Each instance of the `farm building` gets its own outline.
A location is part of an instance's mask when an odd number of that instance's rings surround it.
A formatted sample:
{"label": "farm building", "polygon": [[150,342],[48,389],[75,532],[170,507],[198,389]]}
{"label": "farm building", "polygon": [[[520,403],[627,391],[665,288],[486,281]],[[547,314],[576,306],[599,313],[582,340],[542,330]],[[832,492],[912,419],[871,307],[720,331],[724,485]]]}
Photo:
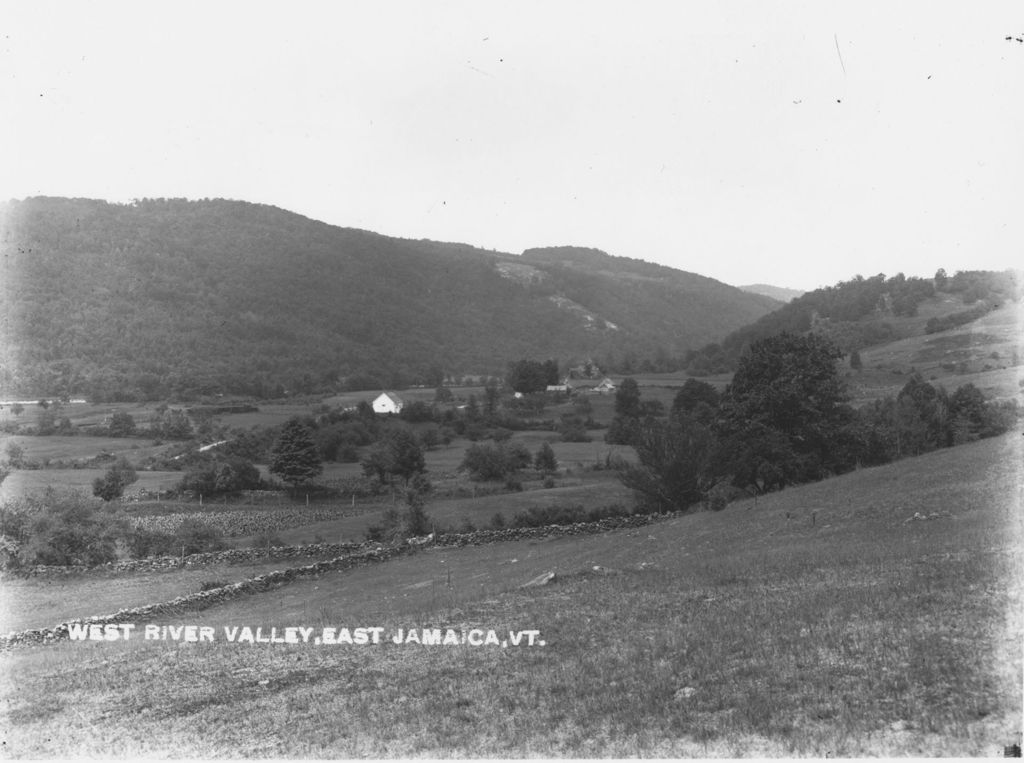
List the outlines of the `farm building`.
{"label": "farm building", "polygon": [[375,413],[399,413],[402,409],[404,404],[400,397],[392,392],[384,392],[372,402],[372,408]]}
{"label": "farm building", "polygon": [[616,387],[610,378],[605,377],[594,389],[594,392],[600,394],[608,394],[616,392]]}

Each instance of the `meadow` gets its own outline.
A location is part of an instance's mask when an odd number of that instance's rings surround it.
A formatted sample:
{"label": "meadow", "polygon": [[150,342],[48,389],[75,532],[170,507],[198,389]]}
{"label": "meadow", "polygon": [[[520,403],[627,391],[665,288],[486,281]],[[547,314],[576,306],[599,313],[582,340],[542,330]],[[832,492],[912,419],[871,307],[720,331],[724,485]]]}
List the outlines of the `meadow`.
{"label": "meadow", "polygon": [[[249,644],[148,641],[66,643],[0,654],[4,753],[15,757],[164,755],[197,757],[874,756],[996,755],[1019,738],[1021,705],[1022,438],[1018,432],[870,469],[636,529],[583,537],[429,550],[380,565],[323,575],[164,622],[224,627],[382,627],[387,635],[400,628],[538,630],[543,647],[381,645]],[[71,581],[59,598],[88,596]],[[555,574],[547,585],[522,587],[546,572]]]}

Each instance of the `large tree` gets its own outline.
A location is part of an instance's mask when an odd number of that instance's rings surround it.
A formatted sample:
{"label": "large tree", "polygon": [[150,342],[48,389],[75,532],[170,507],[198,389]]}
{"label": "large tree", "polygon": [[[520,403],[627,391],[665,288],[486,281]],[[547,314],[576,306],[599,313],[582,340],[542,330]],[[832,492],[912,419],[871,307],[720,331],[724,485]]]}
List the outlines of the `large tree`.
{"label": "large tree", "polygon": [[293,486],[309,481],[322,473],[321,457],[312,433],[306,425],[297,419],[292,419],[283,426],[281,433],[273,447],[270,471]]}
{"label": "large tree", "polygon": [[685,510],[708,497],[709,492],[722,478],[719,453],[720,445],[709,428],[698,421],[677,415],[666,422],[649,419],[640,425],[634,443],[640,463],[624,465],[618,473],[623,484],[636,492],[641,504],[650,510],[665,511]]}
{"label": "large tree", "polygon": [[554,360],[548,360],[543,362],[525,359],[509,363],[509,369],[506,379],[509,385],[514,391],[526,394],[545,391],[547,385],[558,385],[559,375],[558,363]]}
{"label": "large tree", "polygon": [[382,482],[386,482],[392,477],[399,477],[407,484],[416,474],[422,474],[425,470],[425,463],[423,449],[413,431],[403,428],[397,428],[388,431],[380,442],[374,445],[361,463],[366,476],[375,476]]}
{"label": "large tree", "polygon": [[738,484],[764,491],[819,478],[848,467],[848,448],[840,446],[853,415],[845,388],[837,372],[836,362],[843,354],[829,339],[815,334],[799,335],[784,333],[752,343],[741,359],[732,382],[723,397],[718,424],[719,435],[732,444],[732,470]]}

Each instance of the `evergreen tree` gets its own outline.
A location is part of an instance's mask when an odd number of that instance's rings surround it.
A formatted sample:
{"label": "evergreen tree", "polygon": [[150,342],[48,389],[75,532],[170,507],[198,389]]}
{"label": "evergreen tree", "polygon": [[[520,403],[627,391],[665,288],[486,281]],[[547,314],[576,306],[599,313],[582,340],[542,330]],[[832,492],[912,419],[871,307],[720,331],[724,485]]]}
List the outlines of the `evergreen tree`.
{"label": "evergreen tree", "polygon": [[624,378],[616,391],[615,400],[615,415],[630,418],[638,418],[641,412],[640,403],[640,394],[638,385],[635,379],[631,378]]}
{"label": "evergreen tree", "polygon": [[294,486],[310,480],[322,473],[322,466],[320,454],[313,436],[308,427],[296,418],[285,424],[279,437],[273,447],[270,471]]}
{"label": "evergreen tree", "polygon": [[554,473],[558,467],[558,463],[550,443],[544,442],[538,450],[534,458],[534,465],[537,470],[543,473]]}

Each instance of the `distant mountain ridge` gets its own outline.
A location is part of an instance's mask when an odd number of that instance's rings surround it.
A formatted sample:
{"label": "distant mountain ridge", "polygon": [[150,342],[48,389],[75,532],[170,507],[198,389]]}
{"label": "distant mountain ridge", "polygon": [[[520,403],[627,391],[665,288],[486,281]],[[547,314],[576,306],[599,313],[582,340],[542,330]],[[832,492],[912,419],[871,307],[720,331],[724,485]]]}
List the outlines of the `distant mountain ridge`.
{"label": "distant mountain ridge", "polygon": [[343,387],[435,384],[447,374],[502,373],[508,360],[526,357],[558,359],[563,365],[591,357],[606,367],[626,358],[674,358],[755,320],[779,306],[777,302],[698,275],[588,249],[565,247],[527,250],[523,255],[493,252],[462,244],[403,239],[329,225],[275,207],[225,200],[152,199],[121,205],[94,200],[40,197],[0,204],[0,390],[36,395],[86,394],[95,399],[183,398],[222,393],[270,396],[291,392],[332,391]]}
{"label": "distant mountain ridge", "polygon": [[781,302],[786,303],[806,293],[805,291],[759,283],[739,286],[741,290],[751,293],[770,297]]}

